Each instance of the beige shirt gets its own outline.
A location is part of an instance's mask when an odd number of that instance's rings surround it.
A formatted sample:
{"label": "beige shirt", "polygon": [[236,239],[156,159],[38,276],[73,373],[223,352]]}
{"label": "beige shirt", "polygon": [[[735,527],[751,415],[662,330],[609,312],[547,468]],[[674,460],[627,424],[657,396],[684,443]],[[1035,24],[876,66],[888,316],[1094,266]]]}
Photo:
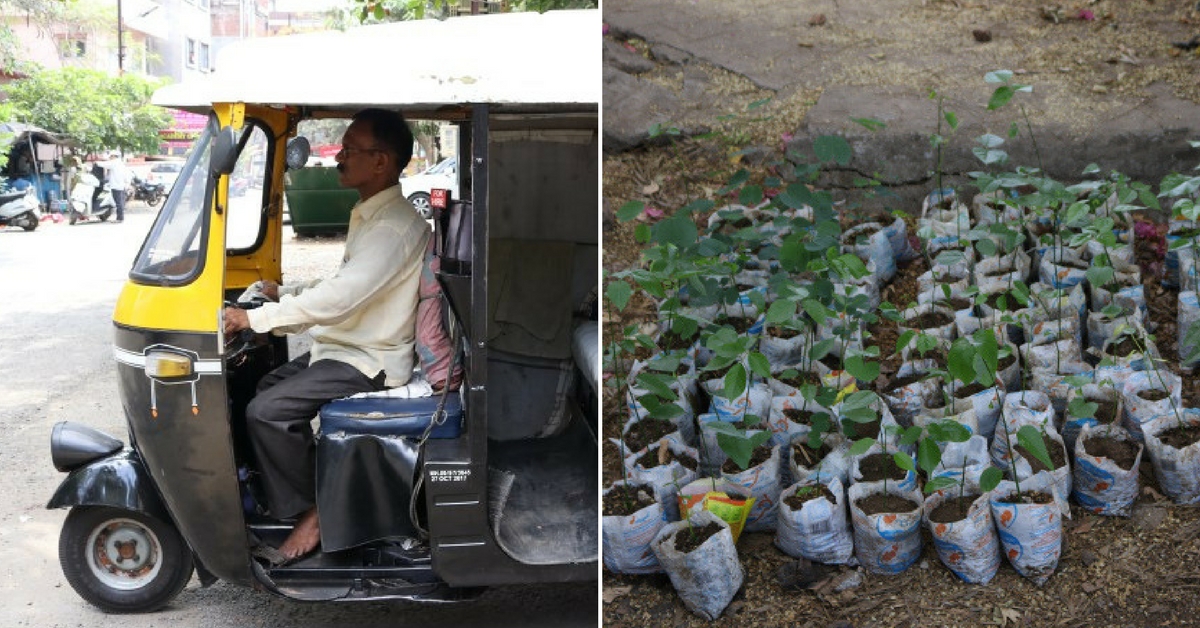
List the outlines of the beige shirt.
{"label": "beige shirt", "polygon": [[387,387],[401,386],[409,381],[414,364],[415,327],[421,264],[430,234],[428,225],[402,195],[397,184],[356,205],[351,213],[343,263],[333,277],[306,284],[280,286],[280,300],[246,312],[251,326],[257,332],[293,333],[309,329],[313,338],[311,360],[331,359],[350,364],[370,378],[385,370]]}

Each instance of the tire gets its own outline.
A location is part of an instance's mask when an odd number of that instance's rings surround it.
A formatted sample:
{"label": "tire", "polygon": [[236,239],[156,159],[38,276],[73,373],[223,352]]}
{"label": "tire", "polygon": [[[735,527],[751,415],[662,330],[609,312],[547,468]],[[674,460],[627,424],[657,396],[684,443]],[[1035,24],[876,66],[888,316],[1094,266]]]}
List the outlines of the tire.
{"label": "tire", "polygon": [[432,211],[430,195],[422,192],[418,192],[408,197],[409,201],[417,211],[420,216],[424,219],[428,219],[432,217]]}
{"label": "tire", "polygon": [[72,210],[69,217],[69,225],[75,225],[81,216],[78,211]]}
{"label": "tire", "polygon": [[148,195],[146,200],[147,204],[151,207],[155,207],[159,203],[161,199],[161,194],[158,192],[153,192]]}
{"label": "tire", "polygon": [[113,213],[114,210],[111,208],[107,208],[104,212],[97,215],[98,219],[102,222],[107,221]]}
{"label": "tire", "polygon": [[20,223],[21,228],[25,231],[28,232],[34,231],[37,227],[39,223],[39,220],[32,212],[28,212],[22,215]]}
{"label": "tire", "polygon": [[[107,613],[136,613],[153,611],[163,607],[181,591],[190,579],[194,565],[190,550],[174,527],[144,513],[103,507],[74,507],[65,519],[59,541],[59,559],[64,575],[71,586],[83,599]],[[122,559],[118,553],[131,550],[133,557]]]}

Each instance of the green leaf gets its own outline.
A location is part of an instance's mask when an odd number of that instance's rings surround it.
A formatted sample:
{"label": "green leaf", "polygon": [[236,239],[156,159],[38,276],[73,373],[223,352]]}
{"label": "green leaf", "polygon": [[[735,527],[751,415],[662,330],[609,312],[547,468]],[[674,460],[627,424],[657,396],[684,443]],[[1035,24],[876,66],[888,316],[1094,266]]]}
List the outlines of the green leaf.
{"label": "green leaf", "polygon": [[877,119],[871,118],[851,118],[851,121],[862,126],[871,132],[875,132],[886,128],[886,123]]}
{"label": "green leaf", "polygon": [[899,444],[902,446],[909,446],[918,442],[922,434],[922,428],[916,425],[905,428],[903,428],[900,434]]}
{"label": "green leaf", "polygon": [[765,322],[772,325],[778,325],[793,321],[796,313],[796,304],[792,301],[785,299],[776,299],[769,307],[765,316]]}
{"label": "green leaf", "polygon": [[818,326],[824,325],[827,318],[827,308],[818,301],[814,299],[806,299],[800,303],[807,314],[814,322]]}
{"label": "green leaf", "polygon": [[930,438],[926,438],[921,440],[918,446],[918,463],[921,469],[930,475],[940,465],[942,460],[941,451],[936,442]]}
{"label": "green leaf", "polygon": [[912,340],[918,333],[912,329],[908,329],[901,333],[896,342],[894,351],[899,352],[906,347],[907,347]]}
{"label": "green leaf", "polygon": [[1048,452],[1045,440],[1042,433],[1035,427],[1031,425],[1024,425],[1018,430],[1017,437],[1019,445],[1027,452],[1038,460],[1049,469],[1053,469],[1054,465]]}
{"label": "green leaf", "polygon": [[634,235],[635,241],[645,244],[650,242],[652,234],[650,225],[642,223],[635,226]]}
{"label": "green leaf", "polygon": [[975,369],[975,347],[965,339],[959,339],[953,343],[947,356],[947,370],[954,379],[968,383],[977,382],[977,376]]}
{"label": "green leaf", "polygon": [[857,391],[850,394],[842,401],[842,409],[853,408],[868,408],[878,401],[877,395],[872,391]]}
{"label": "green leaf", "polygon": [[911,456],[902,452],[895,452],[892,457],[896,466],[905,471],[915,473],[916,469]]}
{"label": "green leaf", "polygon": [[605,292],[606,297],[619,312],[624,309],[632,295],[632,287],[626,282],[622,280],[618,280],[609,283],[606,287]]}
{"label": "green leaf", "polygon": [[695,335],[698,330],[698,323],[696,320],[682,316],[678,316],[673,319],[671,328],[674,333],[681,338],[687,339]]}
{"label": "green leaf", "polygon": [[814,152],[819,160],[823,162],[835,162],[840,165],[844,166],[849,164],[853,152],[849,143],[843,138],[839,136],[825,135],[817,137],[814,141],[813,146]]}
{"label": "green leaf", "polygon": [[649,412],[648,416],[653,419],[664,421],[670,421],[675,419],[684,415],[684,409],[675,403],[662,403]]}
{"label": "green leaf", "polygon": [[836,345],[836,340],[832,338],[827,338],[813,344],[812,348],[810,349],[809,358],[811,360],[819,360],[826,356]]}
{"label": "green leaf", "polygon": [[744,169],[739,169],[730,179],[725,186],[718,191],[718,194],[725,195],[737,189],[749,180],[749,172]]}
{"label": "green leaf", "polygon": [[1067,407],[1068,413],[1072,416],[1079,418],[1090,418],[1094,417],[1100,405],[1094,402],[1089,402],[1084,396],[1077,396],[1069,402]]}
{"label": "green leaf", "polygon": [[1014,74],[1009,70],[997,70],[986,73],[984,79],[988,83],[1006,83],[1010,82]]}
{"label": "green leaf", "polygon": [[677,393],[669,386],[677,378],[646,372],[644,371],[638,375],[637,380],[638,387],[642,388],[662,399],[674,401],[678,399]]}
{"label": "green leaf", "polygon": [[622,206],[617,212],[617,219],[621,222],[627,222],[636,218],[644,212],[645,208],[645,203],[640,201],[630,201]]}
{"label": "green leaf", "polygon": [[845,361],[845,366],[847,371],[858,380],[865,382],[872,382],[880,375],[880,363],[871,361],[865,361],[862,356],[858,355],[849,356]]}
{"label": "green leaf", "polygon": [[749,354],[747,359],[750,366],[751,372],[763,379],[768,379],[771,375],[769,362],[763,354],[756,351],[754,351]]}
{"label": "green leaf", "polygon": [[675,216],[663,220],[655,224],[651,231],[653,241],[662,244],[672,244],[682,249],[696,243],[698,238],[698,230],[694,222],[686,216]]}
{"label": "green leaf", "polygon": [[747,185],[740,190],[739,195],[739,203],[750,207],[754,207],[760,204],[764,197],[763,188],[758,185]]}
{"label": "green leaf", "polygon": [[852,457],[860,455],[864,453],[872,447],[876,442],[874,438],[866,437],[854,442],[852,446],[849,449],[848,455]]}
{"label": "green leaf", "polygon": [[941,490],[956,486],[960,483],[952,477],[942,476],[931,479],[924,485],[924,493],[928,495],[940,490]]}
{"label": "green leaf", "polygon": [[1016,92],[1013,86],[1007,85],[1002,85],[994,91],[987,105],[987,110],[996,110],[1008,103]]}
{"label": "green leaf", "polygon": [[720,394],[724,398],[732,400],[737,399],[745,392],[747,383],[747,375],[745,367],[742,364],[738,363],[732,366],[725,376],[724,381],[724,387]]}
{"label": "green leaf", "polygon": [[944,116],[949,126],[952,131],[957,129],[959,123],[957,116],[954,112],[950,111],[946,111]]}
{"label": "green leaf", "polygon": [[982,472],[980,479],[980,490],[985,493],[995,489],[1003,477],[1003,472],[998,467],[990,466]]}
{"label": "green leaf", "polygon": [[1106,266],[1096,266],[1092,265],[1086,272],[1086,276],[1091,286],[1096,287],[1100,287],[1109,283],[1114,278],[1114,271],[1112,267]]}

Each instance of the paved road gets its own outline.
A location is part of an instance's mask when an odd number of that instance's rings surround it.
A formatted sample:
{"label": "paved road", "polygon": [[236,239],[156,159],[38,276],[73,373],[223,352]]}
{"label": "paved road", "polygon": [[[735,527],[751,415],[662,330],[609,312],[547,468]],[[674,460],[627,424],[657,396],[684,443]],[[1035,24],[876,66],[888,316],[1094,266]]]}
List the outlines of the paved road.
{"label": "paved road", "polygon": [[[0,310],[0,425],[0,432],[7,437],[0,463],[0,627],[177,627],[456,626],[484,628],[494,626],[597,626],[598,600],[594,583],[555,587],[515,587],[490,590],[473,603],[437,606],[402,603],[338,604],[300,604],[220,582],[204,590],[195,579],[167,609],[151,615],[106,616],[83,602],[64,580],[57,561],[57,539],[65,512],[44,510],[44,505],[63,476],[52,468],[47,447],[53,423],[65,419],[81,421],[123,438],[126,434],[117,397],[111,345],[111,312],[129,266],[156,212],[140,203],[130,207],[124,223],[55,224],[47,222],[30,234],[16,229],[0,231],[0,270],[4,276]],[[335,261],[342,245],[338,239],[287,241],[283,257],[300,250],[320,267],[326,257]]]}

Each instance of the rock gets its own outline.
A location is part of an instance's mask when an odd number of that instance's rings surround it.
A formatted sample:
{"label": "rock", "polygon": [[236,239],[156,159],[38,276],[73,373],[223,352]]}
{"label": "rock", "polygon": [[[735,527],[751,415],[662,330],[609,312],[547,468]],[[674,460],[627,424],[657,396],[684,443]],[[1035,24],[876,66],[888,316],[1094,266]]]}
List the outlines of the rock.
{"label": "rock", "polygon": [[648,72],[656,67],[653,61],[631,51],[617,41],[606,38],[604,42],[603,56],[605,64],[630,74],[639,74]]}
{"label": "rock", "polygon": [[1097,562],[1098,558],[1095,553],[1090,550],[1085,549],[1081,553],[1080,559],[1082,563],[1086,568]]}
{"label": "rock", "polygon": [[1132,518],[1134,525],[1143,531],[1151,531],[1159,527],[1166,520],[1168,513],[1165,508],[1151,504],[1137,504],[1132,511]]}
{"label": "rock", "polygon": [[648,135],[648,130],[654,123],[669,123],[669,112],[676,110],[679,104],[676,95],[661,85],[641,79],[607,64],[603,70],[604,90],[603,112],[604,118],[604,151],[617,152],[629,149],[642,143]]}
{"label": "rock", "polygon": [[971,32],[976,42],[982,43],[986,43],[992,41],[992,36],[990,31],[983,29],[975,29]]}

